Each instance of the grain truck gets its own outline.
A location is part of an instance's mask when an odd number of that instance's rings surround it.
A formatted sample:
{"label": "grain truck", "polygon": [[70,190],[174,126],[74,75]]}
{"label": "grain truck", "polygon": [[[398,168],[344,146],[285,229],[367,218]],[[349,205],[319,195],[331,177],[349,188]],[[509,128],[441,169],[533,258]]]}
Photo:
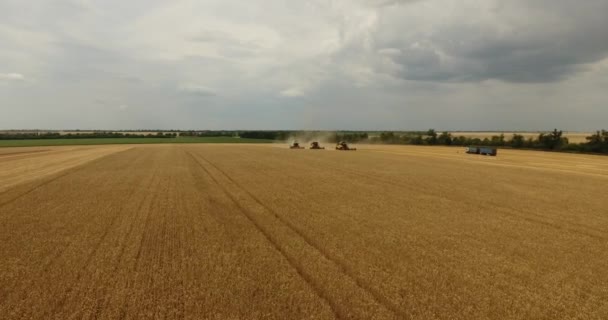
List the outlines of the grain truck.
{"label": "grain truck", "polygon": [[482,147],[474,146],[471,146],[467,147],[466,153],[473,154],[496,156],[497,154],[497,148],[493,147]]}

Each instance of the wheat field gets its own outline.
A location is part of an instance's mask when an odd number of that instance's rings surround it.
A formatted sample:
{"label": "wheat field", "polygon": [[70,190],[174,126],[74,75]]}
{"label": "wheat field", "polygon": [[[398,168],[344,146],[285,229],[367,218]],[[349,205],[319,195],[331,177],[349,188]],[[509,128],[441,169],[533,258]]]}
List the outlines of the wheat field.
{"label": "wheat field", "polygon": [[608,181],[608,157],[500,149],[498,158],[465,154],[460,148],[362,145],[354,152],[291,150],[282,145],[142,145],[128,146],[0,149],[0,319],[604,319],[608,318],[608,198],[603,194]]}

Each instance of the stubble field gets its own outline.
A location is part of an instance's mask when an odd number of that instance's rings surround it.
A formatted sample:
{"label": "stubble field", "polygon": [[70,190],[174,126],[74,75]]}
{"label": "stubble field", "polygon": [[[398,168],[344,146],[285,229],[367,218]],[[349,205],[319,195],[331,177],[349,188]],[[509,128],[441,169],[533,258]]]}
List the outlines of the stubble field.
{"label": "stubble field", "polygon": [[157,145],[11,149],[0,149],[0,313],[2,319],[511,319],[608,319],[608,197],[604,196],[608,178],[608,157],[502,150],[497,158],[465,154],[459,148],[361,145],[358,151],[290,150],[281,145],[198,145]]}

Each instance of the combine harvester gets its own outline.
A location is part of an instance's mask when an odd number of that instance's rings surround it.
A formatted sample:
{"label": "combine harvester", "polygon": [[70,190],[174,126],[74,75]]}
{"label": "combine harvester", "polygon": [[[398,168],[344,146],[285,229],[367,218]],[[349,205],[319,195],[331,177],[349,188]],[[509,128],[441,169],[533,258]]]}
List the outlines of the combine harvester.
{"label": "combine harvester", "polygon": [[289,147],[291,149],[305,149],[305,148],[300,146],[298,142],[294,141]]}
{"label": "combine harvester", "polygon": [[325,148],[326,147],[321,147],[319,143],[319,142],[315,142],[317,141],[311,143],[310,148],[312,150],[324,150]]}
{"label": "combine harvester", "polygon": [[346,142],[345,141],[341,141],[336,145],[335,149],[337,150],[344,151],[354,151],[358,149],[354,148],[350,148]]}
{"label": "combine harvester", "polygon": [[497,149],[492,147],[482,147],[470,146],[466,148],[466,153],[471,154],[477,154],[484,155],[497,156]]}

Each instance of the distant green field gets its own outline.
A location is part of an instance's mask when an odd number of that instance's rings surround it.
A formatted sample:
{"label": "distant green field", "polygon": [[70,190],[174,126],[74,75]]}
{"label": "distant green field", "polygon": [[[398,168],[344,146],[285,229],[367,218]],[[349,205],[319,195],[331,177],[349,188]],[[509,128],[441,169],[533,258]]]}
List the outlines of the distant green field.
{"label": "distant green field", "polygon": [[19,147],[42,146],[54,146],[77,145],[94,145],[117,144],[156,144],[179,143],[271,143],[275,140],[253,139],[249,139],[226,137],[196,137],[192,138],[103,138],[81,139],[43,139],[21,140],[0,140],[0,147]]}

